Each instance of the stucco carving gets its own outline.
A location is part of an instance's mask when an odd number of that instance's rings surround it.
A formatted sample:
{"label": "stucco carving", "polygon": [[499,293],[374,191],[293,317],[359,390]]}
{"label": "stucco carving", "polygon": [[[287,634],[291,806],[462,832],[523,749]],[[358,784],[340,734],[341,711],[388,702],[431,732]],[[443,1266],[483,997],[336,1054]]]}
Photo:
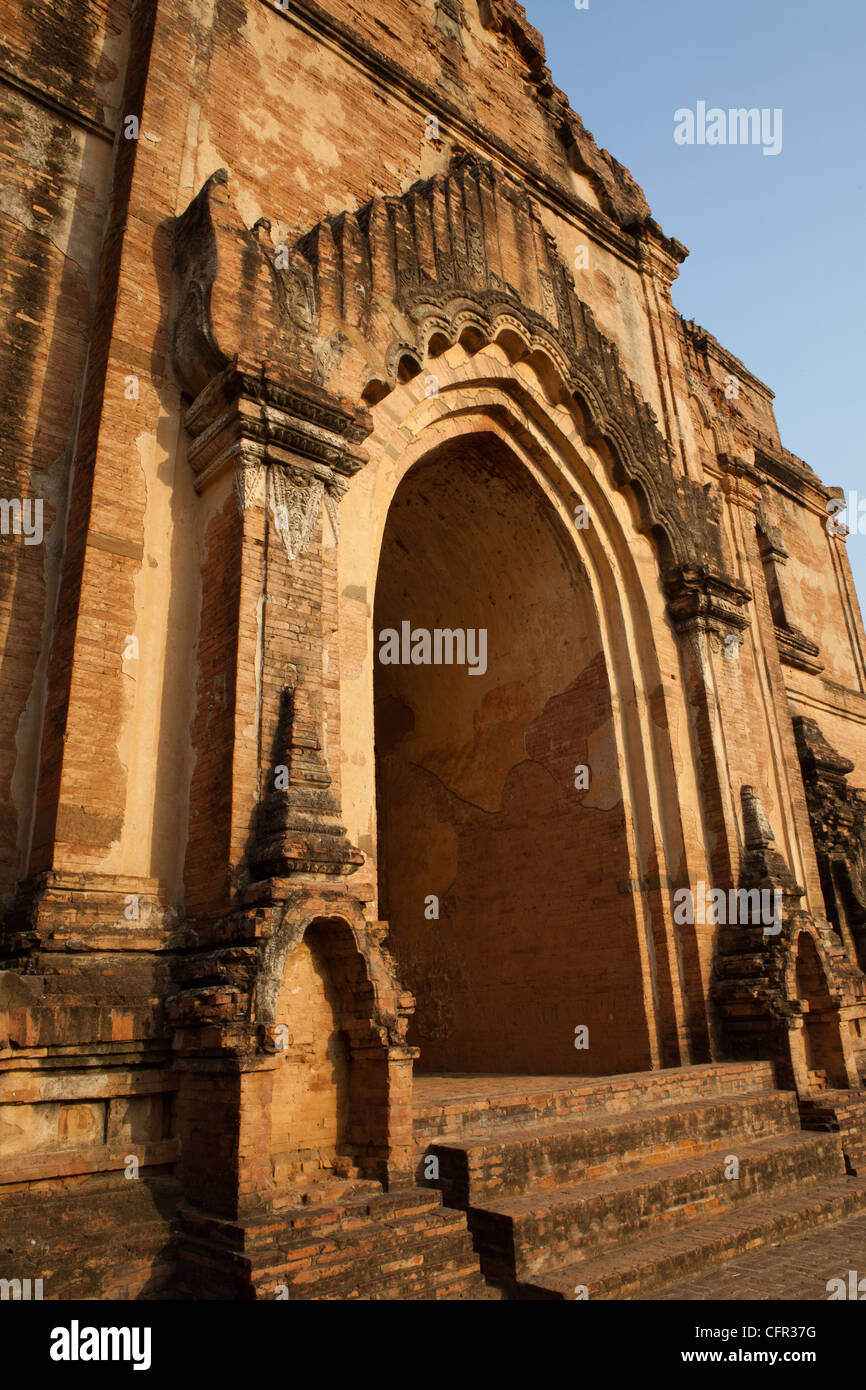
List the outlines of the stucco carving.
{"label": "stucco carving", "polygon": [[[275,248],[265,236],[247,229],[230,202],[226,172],[215,173],[177,223],[174,260],[181,287],[173,343],[177,371],[191,395],[199,393],[207,377],[239,351],[289,369],[296,379],[319,384],[351,416],[344,394],[376,401],[458,339],[476,347],[497,339],[518,355],[543,354],[587,419],[591,433],[612,451],[616,484],[633,489],[645,529],[657,540],[662,566],[677,584],[677,572],[703,569],[729,584],[717,500],[696,482],[679,474],[652,410],[626,372],[616,346],[601,333],[526,188],[487,160],[458,152],[446,174],[418,183],[400,197],[376,198],[359,210],[325,219],[288,248]],[[298,443],[294,425],[265,416],[246,427],[249,438],[294,450]],[[503,262],[501,229],[516,237],[527,253],[519,265]],[[360,334],[368,345],[362,358],[351,344]],[[227,294],[232,278],[241,280],[241,293]],[[299,294],[306,308],[303,314],[292,309]],[[285,276],[304,291],[287,292]],[[271,370],[269,390],[274,394],[277,374]],[[309,453],[311,430],[302,448]]]}

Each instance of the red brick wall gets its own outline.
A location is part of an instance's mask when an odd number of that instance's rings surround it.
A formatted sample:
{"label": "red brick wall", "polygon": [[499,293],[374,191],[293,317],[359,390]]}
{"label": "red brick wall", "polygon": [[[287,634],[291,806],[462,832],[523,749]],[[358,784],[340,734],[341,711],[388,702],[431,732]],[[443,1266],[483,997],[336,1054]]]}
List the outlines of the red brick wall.
{"label": "red brick wall", "polygon": [[44,691],[44,668],[60,562],[70,464],[96,298],[96,284],[113,163],[113,144],[128,38],[128,4],[123,0],[103,4],[78,1],[61,8],[26,2],[6,13],[0,49],[0,180],[6,191],[0,218],[4,249],[0,277],[4,330],[0,351],[0,404],[5,422],[0,447],[0,498],[42,499],[43,543],[25,546],[22,536],[0,536],[0,640],[4,652],[0,683],[0,891],[9,890],[26,866]]}

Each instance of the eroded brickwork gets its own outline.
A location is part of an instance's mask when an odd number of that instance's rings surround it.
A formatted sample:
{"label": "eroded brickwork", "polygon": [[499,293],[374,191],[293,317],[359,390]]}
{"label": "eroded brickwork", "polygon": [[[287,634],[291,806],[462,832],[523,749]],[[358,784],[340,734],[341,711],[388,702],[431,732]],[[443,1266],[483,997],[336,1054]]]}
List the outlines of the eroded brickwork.
{"label": "eroded brickwork", "polygon": [[[622,1298],[862,1208],[866,880],[866,639],[830,489],[779,440],[769,389],[706,331],[676,314],[671,288],[687,249],[660,229],[630,173],[598,147],[549,76],[541,38],[514,0],[385,0],[378,6],[259,0],[76,0],[68,13],[26,5],[2,43],[4,272],[5,498],[43,502],[43,537],[0,537],[4,657],[0,680],[0,887],[5,891],[0,979],[0,1210],[11,1277],[45,1277],[46,1297],[101,1296],[396,1298],[565,1297],[576,1282]],[[485,631],[485,668],[380,660],[383,629]],[[779,923],[677,911],[703,888],[780,902]],[[741,1186],[731,1188],[722,1161],[732,1141],[749,1150]]]}

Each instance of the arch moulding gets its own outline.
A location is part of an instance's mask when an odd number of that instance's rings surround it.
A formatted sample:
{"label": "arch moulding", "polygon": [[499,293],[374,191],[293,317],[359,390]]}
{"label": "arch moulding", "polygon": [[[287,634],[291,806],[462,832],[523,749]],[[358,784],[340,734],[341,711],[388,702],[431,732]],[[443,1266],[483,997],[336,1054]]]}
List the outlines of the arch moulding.
{"label": "arch moulding", "polygon": [[[727,636],[747,628],[751,593],[731,575],[717,496],[679,471],[674,454],[614,345],[599,330],[527,191],[489,162],[461,154],[441,176],[321,222],[290,245],[275,244],[265,219],[248,229],[237,211],[224,169],[213,174],[174,226],[173,362],[184,399],[189,461],[198,493],[210,496],[202,582],[201,652],[190,834],[185,876],[196,945],[172,1007],[186,1066],[208,1057],[249,1078],[248,1115],[262,1105],[255,1089],[273,1064],[270,1011],[279,967],[312,920],[343,921],[362,965],[352,976],[367,1002],[377,1132],[370,1141],[378,1173],[391,1183],[410,1181],[412,1049],[405,1042],[412,1001],[397,979],[360,851],[346,833],[339,777],[340,690],[329,656],[340,618],[340,510],[364,492],[356,483],[390,423],[406,427],[386,450],[411,460],[406,438],[433,441],[438,421],[463,414],[460,429],[483,418],[519,451],[564,521],[577,492],[598,518],[599,534],[585,538],[583,557],[604,623],[630,629],[628,641],[610,640],[608,656],[627,712],[616,734],[632,798],[631,853],[656,971],[656,1063],[696,1060],[717,1051],[705,1009],[713,949],[707,933],[680,952],[671,923],[669,889],[692,872],[698,850],[685,851],[671,757],[648,728],[665,705],[654,646],[635,639],[647,585],[610,495],[622,491],[637,530],[650,540],[685,697],[676,713],[703,790],[709,878],[736,884],[744,833],[722,775],[709,664]],[[262,1174],[244,1174],[241,1156],[229,1207],[266,1180]],[[640,747],[652,749],[653,775],[638,779],[631,772]],[[220,720],[210,718],[217,688],[233,692]],[[647,698],[626,698],[629,683]]]}

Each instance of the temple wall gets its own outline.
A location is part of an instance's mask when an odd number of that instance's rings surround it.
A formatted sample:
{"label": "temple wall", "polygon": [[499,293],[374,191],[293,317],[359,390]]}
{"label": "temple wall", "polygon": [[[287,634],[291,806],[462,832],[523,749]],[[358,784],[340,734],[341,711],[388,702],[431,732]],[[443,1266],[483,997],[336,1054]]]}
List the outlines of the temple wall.
{"label": "temple wall", "polygon": [[[742,1055],[785,1056],[770,995],[797,1009],[795,967],[760,950],[732,966],[729,999],[716,989],[721,934],[711,922],[673,922],[674,889],[777,876],[806,934],[811,989],[833,950],[851,1037],[865,1037],[862,977],[823,924],[822,884],[790,716],[807,712],[866,786],[866,642],[842,540],[826,533],[826,487],[779,442],[770,389],[702,329],[678,319],[670,291],[686,249],[660,231],[632,177],[594,143],[547,75],[540,40],[512,0],[275,6],[258,0],[149,0],[132,8],[78,4],[69,23],[36,6],[5,36],[4,259],[6,495],[44,499],[43,543],[0,537],[0,893],[7,893],[0,986],[0,1139],[7,1187],[33,1185],[47,1205],[68,1179],[91,1215],[138,1206],[123,1189],[128,1148],[155,1191],[164,1178],[232,1220],[270,1200],[273,1183],[343,1166],[347,1144],[366,1180],[410,1181],[412,1048],[425,1069],[604,1073],[718,1060],[729,1045],[725,1015],[746,1023]],[[380,629],[400,622],[490,630],[485,675],[375,665]],[[425,459],[453,464],[424,495]],[[306,928],[327,921],[328,960]],[[595,1041],[584,1057],[572,1041],[581,1024]],[[272,1033],[285,1019],[292,1037],[287,1057]],[[161,1262],[167,1215],[150,1230]],[[294,509],[279,525],[275,496]]]}
{"label": "temple wall", "polygon": [[16,6],[7,14],[0,49],[0,80],[4,136],[0,152],[0,224],[4,248],[0,285],[4,330],[0,347],[0,373],[4,426],[0,449],[0,496],[42,508],[30,516],[31,533],[0,535],[0,634],[4,655],[0,702],[0,895],[12,889],[27,865],[45,688],[46,665],[63,544],[67,490],[96,294],[103,233],[113,173],[113,152],[129,38],[128,5],[121,1],[107,4],[78,4],[66,10],[37,5]]}

